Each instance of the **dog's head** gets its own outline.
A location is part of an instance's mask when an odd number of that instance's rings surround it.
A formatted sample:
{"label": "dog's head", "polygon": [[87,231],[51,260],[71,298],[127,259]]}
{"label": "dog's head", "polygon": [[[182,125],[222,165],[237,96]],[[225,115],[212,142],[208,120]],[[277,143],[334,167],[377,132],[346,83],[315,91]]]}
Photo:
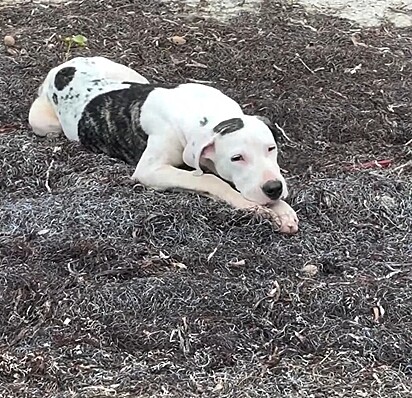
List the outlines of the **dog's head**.
{"label": "dog's head", "polygon": [[272,203],[277,200],[287,197],[288,192],[285,180],[281,173],[278,163],[278,148],[268,120],[262,117],[245,115],[241,118],[235,118],[223,121],[214,127],[214,134],[210,141],[204,144],[200,151],[199,162],[206,165],[211,163],[216,173],[225,180],[232,182],[235,186],[246,199],[264,205]]}

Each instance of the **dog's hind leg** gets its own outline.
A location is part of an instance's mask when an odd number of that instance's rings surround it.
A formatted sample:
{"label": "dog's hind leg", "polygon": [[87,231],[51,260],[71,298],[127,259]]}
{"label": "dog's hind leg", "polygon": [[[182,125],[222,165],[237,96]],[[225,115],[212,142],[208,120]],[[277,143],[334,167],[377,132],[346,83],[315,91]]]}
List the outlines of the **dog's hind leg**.
{"label": "dog's hind leg", "polygon": [[39,136],[52,138],[60,135],[63,130],[52,105],[48,100],[46,96],[40,95],[33,103],[30,108],[28,120],[30,125],[32,128],[34,133]]}
{"label": "dog's hind leg", "polygon": [[101,68],[104,77],[110,79],[122,82],[123,81],[138,83],[143,84],[148,84],[149,82],[146,78],[131,68],[124,65],[103,57],[96,56],[94,59],[96,63],[97,67]]}

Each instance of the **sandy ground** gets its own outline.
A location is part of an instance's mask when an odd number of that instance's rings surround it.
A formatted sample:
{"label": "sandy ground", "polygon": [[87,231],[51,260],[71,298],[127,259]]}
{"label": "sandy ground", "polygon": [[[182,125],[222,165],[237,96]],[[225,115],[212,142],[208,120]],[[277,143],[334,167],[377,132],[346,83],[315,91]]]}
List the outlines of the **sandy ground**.
{"label": "sandy ground", "polygon": [[398,0],[360,0],[351,2],[344,0],[300,0],[295,3],[303,4],[307,10],[314,12],[320,11],[326,14],[349,19],[363,26],[373,26],[378,25],[384,21],[392,22],[395,26],[402,27],[411,26],[412,22],[412,0],[406,0],[402,1]]}
{"label": "sandy ground", "polygon": [[[359,0],[355,2],[349,2],[345,0],[287,0],[287,3],[291,4],[303,5],[307,11],[314,13],[322,13],[348,19],[364,27],[377,26],[384,22],[389,22],[399,27],[405,27],[412,26],[412,0]],[[258,8],[262,0],[181,0],[188,4],[188,12],[196,12],[197,14],[212,15],[221,19],[226,19],[236,14],[240,11],[245,11],[252,12]],[[0,4],[12,4],[28,2],[39,3],[64,3],[64,0],[33,1],[21,0],[0,0]],[[176,0],[164,0],[168,2],[176,3]]]}
{"label": "sandy ground", "polygon": [[[375,26],[379,25],[383,22],[390,22],[399,27],[412,26],[412,0],[361,0],[354,2],[349,2],[345,0],[286,0],[287,4],[303,5],[309,11],[313,13],[322,13],[339,17],[346,18],[362,26]],[[206,0],[185,0],[189,7],[193,7],[198,12],[209,14],[220,15],[224,18],[236,14],[239,10],[250,11],[257,9],[263,0]]]}

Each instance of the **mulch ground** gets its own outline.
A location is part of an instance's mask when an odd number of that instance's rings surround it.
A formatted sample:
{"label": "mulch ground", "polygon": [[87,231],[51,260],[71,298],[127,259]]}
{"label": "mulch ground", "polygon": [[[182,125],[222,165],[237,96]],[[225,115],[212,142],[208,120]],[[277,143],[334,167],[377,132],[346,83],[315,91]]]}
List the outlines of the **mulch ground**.
{"label": "mulch ground", "polygon": [[[412,397],[412,137],[411,88],[412,30],[400,30],[389,26],[361,31],[348,22],[324,16],[308,16],[299,8],[266,3],[257,15],[242,15],[226,23],[187,14],[183,7],[148,1],[104,0],[49,7],[33,4],[1,9],[0,32],[17,36],[15,48],[0,48],[0,397],[317,397]],[[266,115],[278,123],[282,167],[288,171],[292,203],[299,213],[302,230],[294,237],[281,236],[267,220],[194,194],[173,192],[155,193],[129,181],[133,169],[118,161],[88,152],[62,138],[50,141],[31,136],[26,117],[38,86],[48,70],[66,58],[78,55],[100,54],[132,66],[152,81],[207,81],[242,103],[245,112]],[[88,47],[68,49],[61,39],[81,33],[88,39]],[[177,46],[167,38],[184,35],[187,43]]]}

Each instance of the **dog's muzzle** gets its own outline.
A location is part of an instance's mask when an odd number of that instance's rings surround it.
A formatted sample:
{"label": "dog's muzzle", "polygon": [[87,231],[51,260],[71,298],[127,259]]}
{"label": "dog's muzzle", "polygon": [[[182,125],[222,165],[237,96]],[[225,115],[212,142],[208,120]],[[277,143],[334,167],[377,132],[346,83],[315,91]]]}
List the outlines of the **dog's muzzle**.
{"label": "dog's muzzle", "polygon": [[265,195],[270,199],[273,200],[277,200],[281,197],[283,190],[283,185],[281,181],[277,180],[269,180],[262,186],[262,190]]}

